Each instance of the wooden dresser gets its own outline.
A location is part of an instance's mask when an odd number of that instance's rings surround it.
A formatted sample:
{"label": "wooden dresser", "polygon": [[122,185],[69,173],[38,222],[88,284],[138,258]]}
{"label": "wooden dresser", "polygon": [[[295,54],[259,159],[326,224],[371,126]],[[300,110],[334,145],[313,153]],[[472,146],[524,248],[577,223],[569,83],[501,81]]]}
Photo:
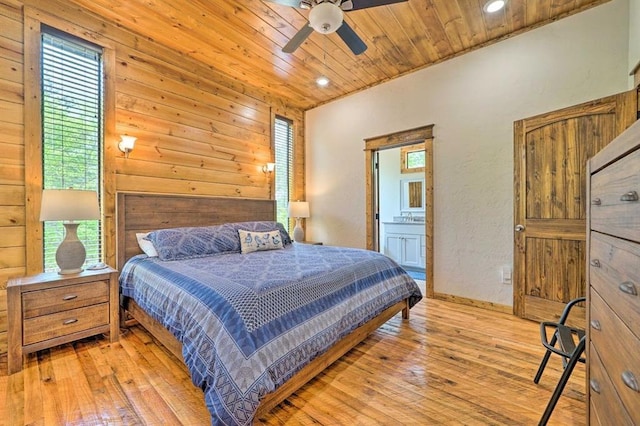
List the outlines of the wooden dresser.
{"label": "wooden dresser", "polygon": [[77,274],[61,275],[55,272],[38,274],[33,276],[9,280],[7,287],[8,321],[8,373],[12,374],[22,369],[23,355],[33,352],[101,333],[109,333],[111,342],[117,341],[119,336],[119,305],[117,271],[109,267],[98,270],[86,270]]}
{"label": "wooden dresser", "polygon": [[640,425],[640,185],[640,120],[633,125],[589,161],[588,168],[589,177],[587,190],[589,199],[587,228],[588,259],[587,263],[588,291],[587,393],[589,424]]}

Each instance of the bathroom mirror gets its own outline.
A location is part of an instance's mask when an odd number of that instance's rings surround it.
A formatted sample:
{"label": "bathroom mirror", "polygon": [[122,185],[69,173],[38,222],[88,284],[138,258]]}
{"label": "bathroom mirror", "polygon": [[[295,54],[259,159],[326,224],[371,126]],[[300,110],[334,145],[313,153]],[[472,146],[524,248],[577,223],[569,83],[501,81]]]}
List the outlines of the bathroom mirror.
{"label": "bathroom mirror", "polygon": [[424,179],[403,179],[401,182],[401,212],[424,212],[425,208],[425,202]]}

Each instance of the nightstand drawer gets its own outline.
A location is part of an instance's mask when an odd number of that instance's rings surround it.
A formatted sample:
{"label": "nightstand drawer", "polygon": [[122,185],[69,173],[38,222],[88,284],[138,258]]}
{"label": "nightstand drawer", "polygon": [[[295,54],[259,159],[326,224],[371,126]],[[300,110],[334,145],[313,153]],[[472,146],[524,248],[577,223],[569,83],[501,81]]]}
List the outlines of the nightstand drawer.
{"label": "nightstand drawer", "polygon": [[23,307],[23,315],[24,319],[60,312],[81,307],[93,305],[109,301],[109,282],[105,280],[40,290],[27,292],[23,293],[22,297]]}
{"label": "nightstand drawer", "polygon": [[85,270],[76,274],[60,274],[56,272],[47,272],[30,276],[9,279],[7,283],[7,313],[8,373],[12,374],[22,370],[23,355],[94,335],[108,333],[111,342],[116,342],[119,337],[119,323],[118,282],[117,271],[109,267],[103,269]]}
{"label": "nightstand drawer", "polygon": [[109,324],[109,303],[101,303],[101,304],[69,310],[48,315],[40,316],[24,320],[23,339],[23,345],[27,345],[44,341]]}

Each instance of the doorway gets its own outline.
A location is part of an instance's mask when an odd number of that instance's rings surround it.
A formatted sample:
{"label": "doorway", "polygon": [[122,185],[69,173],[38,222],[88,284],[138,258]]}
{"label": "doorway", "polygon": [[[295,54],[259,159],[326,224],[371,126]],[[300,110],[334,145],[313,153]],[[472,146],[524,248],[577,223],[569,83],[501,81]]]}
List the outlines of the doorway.
{"label": "doorway", "polygon": [[[424,171],[407,174],[408,178],[399,183],[399,218],[406,218],[412,227],[423,225],[424,247],[424,257],[418,252],[418,260],[414,260],[416,268],[424,268],[426,281],[426,296],[432,298],[434,295],[433,278],[433,125],[423,127],[381,136],[365,139],[366,189],[366,249],[380,251],[381,244],[380,183],[378,179],[379,155],[381,151],[399,148],[402,153],[417,151],[413,148],[406,150],[410,146],[422,146],[424,153]],[[411,245],[412,241],[409,239],[404,241],[389,241],[399,249],[403,249],[402,242]],[[402,154],[399,159],[402,166],[407,167],[406,160]],[[412,221],[414,210],[417,217],[422,217],[422,221]],[[415,193],[423,194],[423,198],[411,197]],[[417,250],[423,249],[420,243]]]}

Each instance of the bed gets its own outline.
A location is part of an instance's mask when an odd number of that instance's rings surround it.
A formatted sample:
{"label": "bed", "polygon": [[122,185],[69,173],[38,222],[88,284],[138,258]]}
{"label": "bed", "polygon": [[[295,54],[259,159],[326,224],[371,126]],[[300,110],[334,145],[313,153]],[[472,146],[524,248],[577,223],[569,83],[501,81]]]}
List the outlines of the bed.
{"label": "bed", "polygon": [[[274,223],[275,205],[272,200],[258,200],[121,193],[117,197],[117,254],[121,285],[123,318],[134,318],[188,367],[194,384],[203,389],[212,424],[251,424],[254,419],[265,414],[399,311],[407,319],[409,309],[423,297],[414,281],[392,260],[378,253],[357,249],[290,243],[286,231]],[[142,254],[136,236],[143,232],[159,251],[158,258]]]}

